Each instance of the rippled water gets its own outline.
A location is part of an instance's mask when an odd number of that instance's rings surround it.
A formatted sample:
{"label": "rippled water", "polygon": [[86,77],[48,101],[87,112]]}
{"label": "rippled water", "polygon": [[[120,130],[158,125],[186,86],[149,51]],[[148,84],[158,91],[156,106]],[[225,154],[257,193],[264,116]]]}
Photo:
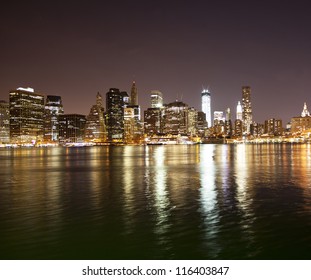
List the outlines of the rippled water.
{"label": "rippled water", "polygon": [[141,146],[62,148],[0,149],[0,259],[311,259],[311,145],[284,144],[263,145],[203,145]]}

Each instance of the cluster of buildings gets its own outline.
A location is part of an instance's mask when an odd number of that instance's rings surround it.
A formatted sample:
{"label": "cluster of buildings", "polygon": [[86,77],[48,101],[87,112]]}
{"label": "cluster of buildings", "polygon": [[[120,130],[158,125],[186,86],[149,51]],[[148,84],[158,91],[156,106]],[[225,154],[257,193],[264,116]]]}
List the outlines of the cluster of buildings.
{"label": "cluster of buildings", "polygon": [[0,101],[0,144],[21,145],[67,145],[83,143],[102,145],[111,144],[140,144],[209,142],[219,139],[237,140],[242,139],[259,139],[290,136],[301,137],[309,137],[311,130],[311,117],[305,102],[301,116],[292,119],[284,130],[281,119],[267,119],[264,124],[257,124],[253,119],[251,100],[251,88],[247,86],[242,86],[242,102],[238,101],[235,118],[232,117],[230,107],[224,111],[211,111],[211,94],[207,89],[201,92],[202,110],[197,110],[180,101],[164,104],[162,92],[155,90],[150,93],[150,107],[144,111],[142,120],[136,85],[133,81],[130,94],[115,88],[110,88],[106,95],[106,111],[101,94],[97,92],[95,104],[91,107],[88,115],[76,114],[65,114],[62,102],[61,96],[49,95],[45,96],[36,92],[31,88],[18,88],[9,92],[9,102]]}

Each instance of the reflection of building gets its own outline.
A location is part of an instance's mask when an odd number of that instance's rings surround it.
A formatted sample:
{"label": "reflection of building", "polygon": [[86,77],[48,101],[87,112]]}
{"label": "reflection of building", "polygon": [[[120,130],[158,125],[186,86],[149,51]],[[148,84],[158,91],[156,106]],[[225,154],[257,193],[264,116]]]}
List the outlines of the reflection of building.
{"label": "reflection of building", "polygon": [[114,88],[110,88],[109,92],[107,92],[106,97],[107,119],[107,124],[108,140],[113,141],[122,142],[124,135],[124,111],[125,103],[127,102],[128,96],[125,92],[120,92],[119,89]]}
{"label": "reflection of building", "polygon": [[311,119],[309,111],[308,111],[306,103],[304,103],[303,111],[302,112],[300,117],[293,117],[291,120],[291,132],[294,133],[300,133],[305,131],[306,130],[310,130],[311,128]]}
{"label": "reflection of building", "polygon": [[9,108],[9,103],[5,101],[1,100],[0,101],[0,143],[6,143],[6,144],[10,142],[10,127]]}
{"label": "reflection of building", "polygon": [[156,90],[152,90],[154,91],[151,91],[151,108],[159,108],[163,107],[163,97],[161,92]]}
{"label": "reflection of building", "polygon": [[202,102],[202,110],[206,115],[206,119],[208,127],[210,127],[212,126],[211,111],[211,95],[209,91],[207,90],[203,90],[201,94]]}
{"label": "reflection of building", "polygon": [[252,116],[251,97],[251,90],[249,86],[243,86],[242,89],[242,112],[243,130],[243,134],[250,134],[250,132],[252,121]]}
{"label": "reflection of building", "polygon": [[96,104],[91,107],[89,115],[87,117],[85,133],[85,137],[87,141],[100,142],[105,142],[106,140],[106,130],[104,112],[104,108],[102,102],[102,97],[99,92],[98,94],[97,92],[96,100]]}
{"label": "reflection of building", "polygon": [[43,140],[43,128],[44,120],[43,122],[44,112],[44,98],[41,94],[36,94],[32,88],[18,88],[18,89],[10,91],[9,95],[10,103],[10,137],[12,143],[31,143]]}
{"label": "reflection of building", "polygon": [[59,141],[62,143],[76,143],[83,142],[85,137],[85,132],[86,118],[84,115],[76,114],[65,114],[59,116]]}
{"label": "reflection of building", "polygon": [[58,119],[59,115],[63,114],[64,112],[62,101],[60,96],[54,96],[48,95],[46,99],[45,109],[44,120],[44,140],[49,142],[52,141],[58,141],[59,139],[59,121]]}

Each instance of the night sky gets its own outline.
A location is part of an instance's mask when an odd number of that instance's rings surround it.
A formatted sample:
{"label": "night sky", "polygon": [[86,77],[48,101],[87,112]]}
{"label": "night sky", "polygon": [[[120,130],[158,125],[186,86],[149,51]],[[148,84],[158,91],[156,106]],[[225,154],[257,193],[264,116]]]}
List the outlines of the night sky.
{"label": "night sky", "polygon": [[254,120],[261,123],[268,118],[282,118],[284,126],[293,116],[300,115],[305,100],[311,109],[311,9],[308,1],[181,1],[121,1],[10,1],[6,4],[1,4],[0,19],[0,99],[8,100],[8,90],[28,86],[45,95],[62,95],[65,113],[78,113],[87,114],[95,101],[98,90],[105,97],[109,88],[114,87],[130,92],[132,81],[136,81],[140,104],[143,110],[150,106],[150,91],[156,89],[163,93],[165,103],[181,100],[191,106],[201,110],[201,95],[202,87],[208,87],[212,95],[212,110],[224,110],[230,106],[234,120],[237,102],[241,99],[241,86],[246,85],[251,86]]}

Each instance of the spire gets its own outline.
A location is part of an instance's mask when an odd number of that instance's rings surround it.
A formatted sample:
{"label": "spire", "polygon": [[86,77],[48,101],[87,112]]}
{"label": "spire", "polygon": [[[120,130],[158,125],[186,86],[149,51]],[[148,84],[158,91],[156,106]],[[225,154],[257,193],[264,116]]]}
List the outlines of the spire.
{"label": "spire", "polygon": [[310,114],[309,111],[308,111],[306,102],[304,102],[303,110],[301,114],[301,117],[307,117],[308,116],[309,118]]}

